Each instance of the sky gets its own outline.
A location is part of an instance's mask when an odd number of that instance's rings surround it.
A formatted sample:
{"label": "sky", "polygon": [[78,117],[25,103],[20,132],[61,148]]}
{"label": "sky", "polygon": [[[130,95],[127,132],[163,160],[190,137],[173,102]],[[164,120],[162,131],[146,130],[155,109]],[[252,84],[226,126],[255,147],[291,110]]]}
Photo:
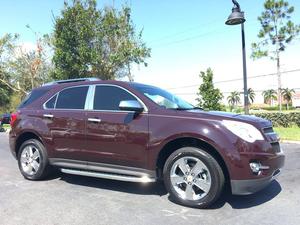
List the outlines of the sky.
{"label": "sky", "polygon": [[[129,0],[125,1],[119,0],[103,0],[97,2],[99,8],[109,4],[119,8],[126,3],[132,8],[132,18],[137,30],[143,29],[143,39],[147,46],[151,48],[151,58],[147,59],[148,66],[135,66],[133,70],[135,81],[154,85],[164,88],[195,104],[196,93],[201,81],[199,77],[200,71],[205,71],[209,66],[214,72],[214,79],[216,87],[220,88],[225,97],[232,91],[242,91],[243,87],[242,78],[242,62],[241,31],[240,26],[226,26],[225,22],[230,13],[233,5],[230,0],[216,0],[212,1],[196,0]],[[44,34],[53,32],[54,22],[54,17],[59,16],[63,5],[63,0],[9,0],[0,0],[1,5],[0,12],[0,37],[5,33],[20,33],[20,43],[30,47],[34,45],[35,37],[33,32],[26,28],[27,23],[34,31]],[[277,88],[277,76],[265,76],[258,78],[250,78],[254,76],[276,73],[276,63],[267,58],[254,61],[250,58],[251,50],[251,43],[258,40],[257,36],[260,26],[257,18],[263,10],[263,0],[239,0],[242,9],[245,13],[246,21],[245,25],[247,60],[248,86],[257,91],[257,102],[262,102],[261,91],[266,89]],[[300,92],[300,71],[288,72],[294,70],[300,69],[300,39],[296,39],[282,55],[281,64],[283,73],[282,78],[283,87],[294,88]],[[290,4],[296,8],[292,18],[294,22],[300,23],[300,0],[289,0]]]}

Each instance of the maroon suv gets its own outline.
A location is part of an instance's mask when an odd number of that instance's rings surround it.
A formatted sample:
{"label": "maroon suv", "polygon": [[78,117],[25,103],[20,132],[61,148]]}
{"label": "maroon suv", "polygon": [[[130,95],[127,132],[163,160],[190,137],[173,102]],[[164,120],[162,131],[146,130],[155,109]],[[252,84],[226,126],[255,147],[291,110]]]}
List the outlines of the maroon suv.
{"label": "maroon suv", "polygon": [[18,161],[19,169],[24,177],[31,180],[38,180],[44,178],[52,167],[57,167],[65,173],[134,182],[153,182],[162,179],[172,198],[177,202],[187,206],[203,208],[213,203],[220,195],[226,183],[230,186],[233,194],[244,195],[256,192],[268,185],[280,171],[284,163],[284,155],[280,147],[278,136],[274,133],[271,122],[257,117],[220,112],[207,112],[195,107],[181,99],[160,88],[142,84],[116,81],[103,81],[92,79],[78,79],[54,82],[33,90],[20,105],[17,112],[11,115],[10,149]]}

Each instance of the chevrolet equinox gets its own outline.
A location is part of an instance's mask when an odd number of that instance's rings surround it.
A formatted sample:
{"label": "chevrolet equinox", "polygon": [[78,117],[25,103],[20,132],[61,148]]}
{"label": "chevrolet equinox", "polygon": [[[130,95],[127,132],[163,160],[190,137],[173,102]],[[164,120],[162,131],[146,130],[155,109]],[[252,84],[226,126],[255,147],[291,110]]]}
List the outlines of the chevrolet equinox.
{"label": "chevrolet equinox", "polygon": [[132,82],[110,81],[103,81],[91,78],[52,82],[35,89],[23,100],[16,112],[11,115],[11,130],[9,136],[10,150],[17,160],[20,171],[25,178],[31,180],[40,180],[47,176],[52,167],[57,167],[64,173],[133,182],[153,182],[162,180],[171,197],[179,204],[191,207],[205,208],[217,200],[225,186],[229,186],[233,195],[246,195],[254,193],[264,188],[280,173],[285,157],[279,144],[279,139],[273,129],[270,121],[253,116],[201,110],[166,91],[156,87]]}

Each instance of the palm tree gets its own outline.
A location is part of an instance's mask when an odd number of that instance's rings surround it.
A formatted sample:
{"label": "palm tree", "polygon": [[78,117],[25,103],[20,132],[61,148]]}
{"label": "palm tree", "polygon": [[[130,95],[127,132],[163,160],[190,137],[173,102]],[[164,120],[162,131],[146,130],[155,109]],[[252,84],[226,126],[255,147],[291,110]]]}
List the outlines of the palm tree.
{"label": "palm tree", "polygon": [[293,100],[292,99],[293,94],[295,94],[295,90],[294,89],[284,88],[282,89],[281,90],[281,94],[283,98],[286,102],[286,108],[288,111],[289,107],[289,103]]}
{"label": "palm tree", "polygon": [[251,88],[249,88],[248,91],[248,102],[251,104],[254,102],[255,96],[256,95],[253,89]]}
{"label": "palm tree", "polygon": [[239,102],[240,104],[240,93],[238,91],[235,91],[231,92],[229,96],[228,95],[227,100],[229,104],[231,107],[235,107]]}
{"label": "palm tree", "polygon": [[264,102],[269,104],[272,105],[273,100],[277,100],[277,92],[273,89],[268,89],[270,90],[266,90],[262,92],[262,94],[264,98]]}

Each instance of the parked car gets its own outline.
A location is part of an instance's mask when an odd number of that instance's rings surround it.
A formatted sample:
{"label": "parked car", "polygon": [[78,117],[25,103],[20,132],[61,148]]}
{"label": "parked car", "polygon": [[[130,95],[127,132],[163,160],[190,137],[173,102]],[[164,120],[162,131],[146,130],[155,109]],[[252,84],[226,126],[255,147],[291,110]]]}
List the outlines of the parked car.
{"label": "parked car", "polygon": [[12,114],[9,140],[11,152],[18,161],[20,171],[25,178],[31,180],[39,180],[45,178],[52,167],[58,167],[64,173],[119,180],[121,181],[146,183],[162,180],[171,197],[178,203],[186,206],[204,208],[209,206],[218,199],[227,184],[234,195],[247,195],[257,192],[269,184],[279,173],[284,164],[285,157],[279,145],[279,138],[273,130],[271,122],[257,117],[220,112],[208,112],[197,108],[166,91],[156,87],[132,82],[110,81],[103,81],[92,79],[77,79],[51,83],[33,90],[21,104],[16,112]]}
{"label": "parked car", "polygon": [[0,124],[3,124],[1,125],[5,124],[9,124],[10,122],[10,114],[6,113],[1,115],[0,116]]}

